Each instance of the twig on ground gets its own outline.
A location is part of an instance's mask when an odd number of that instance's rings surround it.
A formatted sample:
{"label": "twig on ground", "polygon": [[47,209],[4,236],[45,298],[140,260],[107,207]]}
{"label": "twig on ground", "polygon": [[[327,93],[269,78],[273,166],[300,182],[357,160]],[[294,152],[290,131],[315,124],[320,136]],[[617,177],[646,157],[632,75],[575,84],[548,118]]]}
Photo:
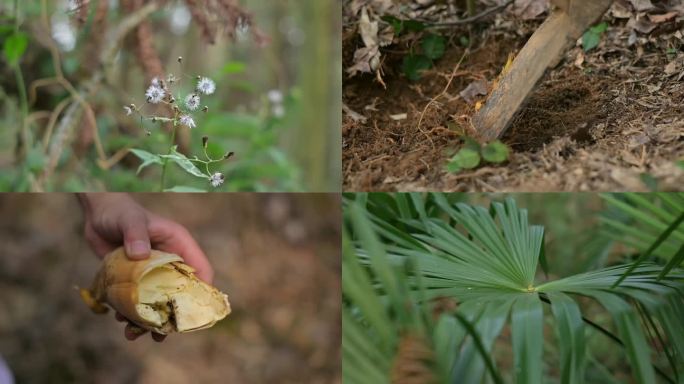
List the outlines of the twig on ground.
{"label": "twig on ground", "polygon": [[477,21],[488,16],[502,11],[514,2],[514,0],[507,0],[506,2],[498,6],[493,7],[486,10],[476,15],[465,18],[447,22],[435,23],[431,23],[427,21],[420,21],[426,24],[428,28],[446,28],[460,25],[469,24]]}
{"label": "twig on ground", "polygon": [[421,114],[417,125],[417,129],[426,136],[431,143],[434,149],[434,143],[427,133],[422,130],[421,125],[428,108],[440,98],[446,94],[452,82],[459,70],[461,64],[469,52],[469,49],[466,49],[454,68],[445,87],[441,93],[431,99],[426,105],[423,110]]}

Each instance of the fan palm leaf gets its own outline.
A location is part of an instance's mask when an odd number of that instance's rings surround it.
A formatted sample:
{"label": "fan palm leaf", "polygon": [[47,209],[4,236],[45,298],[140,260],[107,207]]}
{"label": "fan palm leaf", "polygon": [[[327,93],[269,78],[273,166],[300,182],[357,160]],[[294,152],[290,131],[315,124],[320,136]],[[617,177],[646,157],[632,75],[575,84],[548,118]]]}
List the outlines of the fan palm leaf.
{"label": "fan palm leaf", "polygon": [[[623,276],[633,266],[626,264],[575,275],[554,281],[538,282],[537,275],[540,263],[544,262],[544,231],[541,226],[529,225],[526,211],[517,207],[514,199],[492,203],[489,209],[455,202],[446,194],[397,194],[393,195],[364,195],[360,200],[345,199],[345,211],[356,212],[348,223],[352,243],[345,247],[345,260],[355,260],[356,274],[364,272],[368,278],[361,287],[345,287],[346,311],[356,313],[357,329],[388,337],[399,334],[389,324],[407,325],[400,313],[409,302],[424,308],[440,298],[455,300],[459,304],[451,317],[443,313],[438,327],[425,322],[422,330],[440,330],[449,325],[454,336],[449,340],[459,348],[445,349],[453,353],[441,365],[440,371],[447,382],[481,383],[495,342],[506,325],[510,325],[514,367],[513,376],[518,383],[539,383],[543,382],[544,308],[549,305],[560,353],[561,383],[582,382],[587,359],[585,327],[590,326],[604,333],[626,352],[635,379],[642,383],[656,383],[656,375],[667,381],[680,380],[684,363],[682,326],[684,322],[684,272],[676,267],[666,276],[659,275],[663,268],[651,263],[634,266],[631,274]],[[616,336],[587,318],[581,297],[589,298],[606,310],[617,332]],[[669,363],[663,370],[651,363],[656,351],[649,342],[655,334]],[[483,353],[477,354],[473,337],[465,337],[464,327],[453,316],[471,323]],[[383,351],[390,361],[396,350],[397,340],[385,345]],[[375,373],[387,378],[387,364]],[[407,272],[397,275],[408,264],[414,266]],[[365,294],[374,297],[361,305]],[[346,328],[343,328],[343,346],[347,339]],[[613,286],[624,276],[619,286]],[[342,268],[350,268],[349,261]]]}

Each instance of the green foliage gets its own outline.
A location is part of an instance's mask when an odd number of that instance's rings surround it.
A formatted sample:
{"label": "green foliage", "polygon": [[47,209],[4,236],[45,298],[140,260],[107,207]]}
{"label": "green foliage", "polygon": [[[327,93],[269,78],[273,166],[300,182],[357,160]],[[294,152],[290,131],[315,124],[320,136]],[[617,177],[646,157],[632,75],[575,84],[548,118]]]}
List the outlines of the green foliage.
{"label": "green foliage", "polygon": [[582,42],[583,49],[586,53],[599,45],[603,33],[607,30],[608,25],[605,21],[592,27],[585,32],[582,37]]}
{"label": "green foliage", "polygon": [[488,144],[483,147],[475,140],[465,136],[463,146],[451,159],[446,166],[448,172],[457,173],[463,170],[473,169],[480,165],[482,159],[487,162],[497,164],[502,163],[508,160],[510,152],[509,148],[505,144],[498,140]]}
{"label": "green foliage", "polygon": [[428,34],[422,38],[421,45],[424,55],[428,58],[432,60],[436,60],[440,58],[444,55],[446,46],[446,41],[444,37],[438,35],[432,34]]}
{"label": "green foliage", "polygon": [[[656,241],[661,234],[668,229],[669,225],[677,220],[678,216],[684,214],[684,193],[661,193],[651,194],[625,193],[623,194],[605,194],[601,195],[609,207],[613,208],[612,212],[601,215],[602,228],[601,233],[605,236],[623,244],[641,253],[645,253]],[[651,253],[656,258],[667,261],[675,254],[684,242],[684,225],[679,225],[666,240],[659,244]]]}
{"label": "green foliage", "polygon": [[[132,104],[170,119],[172,114],[149,108],[143,95],[149,84],[144,83],[146,75],[137,64],[135,55],[124,46],[115,62],[106,63],[107,81],[112,87],[98,88],[94,97],[87,96],[86,101],[95,113],[97,131],[90,131],[82,106],[75,110],[74,119],[65,119],[67,108],[57,111],[57,106],[71,96],[71,86],[84,95],[88,94],[84,87],[94,70],[102,69],[94,56],[102,48],[88,44],[96,28],[96,6],[86,7],[88,14],[79,14],[79,25],[72,25],[76,44],[72,50],[61,50],[57,63],[44,45],[34,43],[34,31],[45,29],[41,21],[73,20],[75,15],[66,12],[61,2],[20,2],[18,7],[8,6],[5,13],[0,15],[0,65],[10,66],[4,88],[0,88],[0,124],[5,128],[0,135],[0,151],[5,160],[0,170],[0,190],[23,191],[31,190],[130,191],[191,190],[234,191],[301,191],[307,189],[334,188],[332,178],[319,171],[316,177],[326,187],[317,186],[303,169],[314,159],[327,167],[339,160],[327,153],[321,159],[320,152],[308,159],[298,157],[314,141],[317,148],[326,147],[322,142],[334,141],[333,128],[335,115],[325,108],[304,112],[301,107],[315,99],[323,103],[335,91],[314,79],[312,87],[303,94],[300,71],[310,67],[311,60],[304,60],[303,53],[327,55],[313,43],[332,39],[324,14],[319,12],[309,20],[321,21],[321,32],[295,48],[288,39],[278,39],[263,49],[254,49],[251,40],[232,45],[228,49],[208,52],[193,30],[198,27],[193,23],[184,35],[169,32],[171,9],[166,7],[150,16],[158,27],[153,33],[161,58],[179,55],[187,57],[180,67],[171,66],[163,72],[176,74],[180,93],[193,92],[194,73],[205,73],[217,82],[217,92],[211,97],[202,97],[202,104],[196,112],[197,128],[184,128],[174,140],[179,146],[177,153],[168,153],[171,145],[169,125],[155,124],[135,114],[126,117],[121,107]],[[301,20],[310,7],[291,7],[275,13],[271,5],[256,7],[255,14],[266,23],[295,18]],[[54,170],[46,155],[47,148],[54,148],[61,121],[72,121],[72,126],[65,126],[68,135]],[[59,72],[57,66],[61,68],[67,83],[36,87],[36,103],[26,104],[28,86],[35,80],[54,78]],[[107,15],[107,32],[111,32],[129,12],[114,3]],[[207,169],[201,143],[204,135],[211,137],[205,151],[213,159],[222,159],[232,150],[236,154],[223,164],[214,163]],[[307,143],[297,144],[299,134],[293,130],[326,131],[321,137],[306,137]],[[287,85],[281,102],[273,103],[267,96],[269,89]],[[212,187],[206,177],[209,173],[225,175],[225,182],[217,188]],[[336,56],[332,55],[331,63],[316,73],[318,77],[334,71]],[[159,183],[164,162],[168,162],[165,185]],[[38,110],[54,112],[53,116],[33,118]],[[18,78],[23,70],[28,81],[24,84]],[[183,99],[177,98],[174,105],[183,108]],[[414,23],[407,23],[407,30],[415,29]],[[200,112],[204,104],[210,108],[208,112]]]}
{"label": "green foliage", "polygon": [[442,36],[434,34],[427,34],[421,38],[420,45],[422,53],[412,53],[404,57],[402,70],[409,80],[415,81],[419,80],[422,74],[422,72],[433,67],[434,61],[439,59],[444,55],[446,47],[446,39]]}
{"label": "green foliage", "polygon": [[508,160],[510,151],[508,147],[500,141],[496,140],[497,141],[492,142],[485,146],[482,150],[482,157],[487,161],[491,163],[502,163]]}
{"label": "green foliage", "polygon": [[432,63],[428,57],[421,55],[407,55],[403,60],[402,69],[407,78],[412,81],[416,81],[420,79],[422,72],[431,68],[432,67]]}
{"label": "green foliage", "polygon": [[[174,146],[171,151],[169,155],[160,155],[159,158],[170,160],[182,168],[186,173],[199,178],[208,179],[212,177],[207,168],[207,173],[203,173],[193,162],[184,155],[178,152],[177,151],[177,147]],[[199,159],[195,158],[194,161],[199,161]]]}
{"label": "green foliage", "polygon": [[6,60],[10,66],[16,66],[21,58],[25,52],[28,44],[28,37],[24,32],[17,31],[6,39],[4,43],[3,49],[3,53]]}
{"label": "green foliage", "polygon": [[460,171],[464,169],[472,169],[478,166],[481,160],[480,153],[472,149],[468,148],[463,148],[454,156],[448,164],[447,168],[450,172],[455,173]]}
{"label": "green foliage", "polygon": [[148,166],[153,164],[157,164],[161,165],[163,164],[162,160],[160,156],[140,149],[131,149],[130,151],[141,160],[143,161],[138,168],[136,173],[139,174],[142,170]]}
{"label": "green foliage", "polygon": [[384,15],[381,19],[386,22],[390,24],[393,28],[396,35],[398,36],[404,33],[411,32],[418,32],[423,31],[426,27],[426,25],[420,21],[407,19],[400,19],[390,15]]}
{"label": "green foliage", "polygon": [[[619,287],[612,287],[633,264],[622,264],[549,280],[538,278],[538,267],[544,258],[544,227],[528,224],[528,211],[519,208],[513,199],[493,203],[487,208],[457,202],[463,195],[429,194],[374,194],[344,195],[345,228],[350,232],[343,242],[343,374],[345,382],[389,382],[397,361],[419,364],[439,382],[482,382],[487,377],[497,382],[501,376],[513,376],[518,383],[560,382],[565,383],[587,382],[587,365],[594,367],[596,350],[588,350],[590,330],[597,330],[596,338],[625,353],[634,382],[654,383],[657,376],[671,382],[679,382],[684,372],[684,336],[681,331],[684,308],[684,270],[676,268],[666,275],[661,275],[662,267],[651,262],[636,266]],[[408,335],[417,335],[434,360],[406,361],[401,348]],[[504,375],[499,372],[501,353],[496,351],[508,340],[511,344],[514,370]],[[545,352],[546,344],[558,349],[560,361],[551,361]],[[560,367],[560,376],[555,377],[544,368],[548,365]],[[555,338],[550,338],[543,330],[546,323],[555,329]],[[615,328],[604,327],[598,319],[609,319]],[[504,329],[510,329],[510,336],[501,336]]]}

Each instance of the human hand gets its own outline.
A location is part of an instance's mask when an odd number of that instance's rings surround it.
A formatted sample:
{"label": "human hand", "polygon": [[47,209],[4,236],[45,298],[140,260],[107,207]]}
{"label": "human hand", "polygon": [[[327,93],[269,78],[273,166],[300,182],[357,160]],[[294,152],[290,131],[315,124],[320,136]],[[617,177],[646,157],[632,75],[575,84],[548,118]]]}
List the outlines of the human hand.
{"label": "human hand", "polygon": [[[100,194],[81,194],[77,196],[84,210],[85,220],[84,236],[95,253],[101,258],[123,244],[127,256],[133,260],[141,260],[149,257],[152,248],[162,251],[176,254],[183,258],[186,263],[195,269],[198,277],[211,285],[213,278],[213,270],[204,253],[189,232],[182,225],[149,212],[137,203],[128,194],[108,193]],[[146,332],[139,327],[129,321],[123,333],[128,340],[134,340]],[[152,333],[152,338],[156,341],[163,341],[165,335]],[[118,312],[115,317],[120,321],[128,321]]]}

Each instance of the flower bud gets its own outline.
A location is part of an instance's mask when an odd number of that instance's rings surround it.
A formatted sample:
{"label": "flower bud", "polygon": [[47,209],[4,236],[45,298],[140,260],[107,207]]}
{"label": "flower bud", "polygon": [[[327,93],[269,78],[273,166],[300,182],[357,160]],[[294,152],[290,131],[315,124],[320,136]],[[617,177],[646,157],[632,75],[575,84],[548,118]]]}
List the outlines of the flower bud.
{"label": "flower bud", "polygon": [[205,149],[207,148],[209,138],[207,137],[209,136],[203,136],[202,139],[202,144]]}
{"label": "flower bud", "polygon": [[233,156],[234,154],[235,153],[231,151],[231,152],[226,153],[224,156],[224,160],[226,160]]}

